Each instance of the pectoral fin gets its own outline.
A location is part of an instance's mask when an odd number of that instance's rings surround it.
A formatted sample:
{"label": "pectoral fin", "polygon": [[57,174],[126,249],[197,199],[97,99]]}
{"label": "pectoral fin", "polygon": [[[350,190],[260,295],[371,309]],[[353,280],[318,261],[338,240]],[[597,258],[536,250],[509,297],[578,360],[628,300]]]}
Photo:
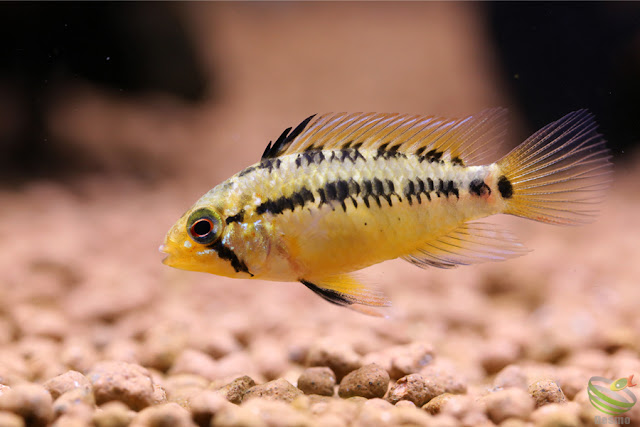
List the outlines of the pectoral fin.
{"label": "pectoral fin", "polygon": [[446,235],[435,238],[427,242],[417,251],[401,258],[419,267],[424,268],[431,266],[441,268],[454,268],[460,265],[466,265],[492,261],[499,261],[524,255],[528,250],[517,240],[513,234],[494,224],[488,223],[475,222],[465,224]]}
{"label": "pectoral fin", "polygon": [[300,282],[322,298],[331,303],[358,311],[365,314],[376,316],[384,316],[382,313],[370,307],[387,307],[392,304],[381,291],[367,287],[348,275],[341,275],[315,279],[300,279]]}

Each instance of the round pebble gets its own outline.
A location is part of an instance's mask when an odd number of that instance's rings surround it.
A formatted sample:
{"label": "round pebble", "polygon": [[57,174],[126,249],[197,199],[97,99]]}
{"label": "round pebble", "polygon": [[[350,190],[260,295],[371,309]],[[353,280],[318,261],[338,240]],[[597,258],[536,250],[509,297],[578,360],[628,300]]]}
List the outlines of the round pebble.
{"label": "round pebble", "polygon": [[509,418],[515,418],[527,420],[534,408],[535,402],[527,392],[519,388],[510,388],[496,391],[484,396],[482,400],[486,407],[487,414],[494,423],[498,424]]}
{"label": "round pebble", "polygon": [[243,397],[243,401],[255,398],[262,398],[270,400],[281,400],[290,403],[297,397],[303,394],[300,390],[284,379],[279,379],[249,388]]}
{"label": "round pebble", "polygon": [[216,390],[216,392],[226,398],[230,403],[238,404],[242,401],[243,397],[248,390],[256,385],[255,381],[250,377],[246,375],[241,377],[234,379],[231,383],[227,384]]}
{"label": "round pebble", "polygon": [[79,372],[71,370],[63,374],[50,379],[43,384],[45,388],[51,395],[54,400],[63,394],[74,389],[80,388],[88,392],[92,392],[92,386],[89,380],[84,375]]}
{"label": "round pebble", "polygon": [[36,427],[45,426],[52,420],[53,416],[52,398],[48,391],[42,386],[34,384],[18,384],[7,390],[0,396],[0,411],[4,411],[11,412],[20,416],[25,420],[27,425]]}
{"label": "round pebble", "polygon": [[120,401],[128,405],[131,409],[138,410],[142,409],[154,403],[156,390],[148,370],[139,365],[122,362],[116,362],[108,361],[99,363],[89,372],[88,377],[93,386],[96,403],[100,404],[115,400]]}
{"label": "round pebble", "polygon": [[369,399],[378,397],[379,398],[383,397],[387,391],[390,379],[388,372],[378,365],[374,364],[368,364],[350,373],[344,377],[340,383],[338,393],[340,397],[347,398],[357,396],[363,397]]}
{"label": "round pebble", "polygon": [[341,381],[346,375],[362,366],[361,357],[350,347],[344,344],[337,344],[323,341],[315,344],[310,347],[307,354],[305,365],[309,367],[320,366],[328,367],[333,371],[336,376],[337,381]]}
{"label": "round pebble", "polygon": [[297,384],[298,388],[306,394],[314,394],[327,396],[331,396],[334,394],[334,390],[336,383],[336,376],[330,368],[326,367],[312,367],[307,369],[299,376]]}
{"label": "round pebble", "polygon": [[529,385],[529,392],[535,401],[536,408],[551,403],[565,403],[567,400],[562,390],[555,381],[548,379],[535,382]]}
{"label": "round pebble", "polygon": [[423,378],[421,374],[412,374],[401,378],[392,386],[386,398],[390,402],[394,404],[402,400],[407,400],[413,402],[416,406],[421,407],[435,397],[445,392],[444,386],[436,383],[432,380]]}

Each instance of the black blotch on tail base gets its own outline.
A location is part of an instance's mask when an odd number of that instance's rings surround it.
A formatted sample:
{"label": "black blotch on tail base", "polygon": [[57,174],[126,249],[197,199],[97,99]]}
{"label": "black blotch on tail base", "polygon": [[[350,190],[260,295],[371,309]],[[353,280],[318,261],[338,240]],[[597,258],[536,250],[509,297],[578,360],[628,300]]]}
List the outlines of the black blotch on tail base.
{"label": "black blotch on tail base", "polygon": [[513,195],[513,188],[511,183],[506,176],[502,175],[498,180],[498,189],[500,193],[503,198],[508,199],[512,197]]}

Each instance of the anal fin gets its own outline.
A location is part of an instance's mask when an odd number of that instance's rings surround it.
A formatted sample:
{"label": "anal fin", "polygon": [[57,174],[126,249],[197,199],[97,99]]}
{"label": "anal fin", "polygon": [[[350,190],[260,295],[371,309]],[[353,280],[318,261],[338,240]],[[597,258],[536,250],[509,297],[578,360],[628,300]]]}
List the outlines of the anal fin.
{"label": "anal fin", "polygon": [[387,307],[391,305],[390,302],[381,291],[367,287],[348,275],[339,275],[316,279],[300,279],[300,282],[315,293],[330,303],[349,308],[368,315],[382,317],[385,315],[372,307]]}
{"label": "anal fin", "polygon": [[522,245],[512,233],[494,224],[477,222],[463,224],[448,234],[437,237],[427,242],[415,252],[401,258],[419,267],[424,268],[431,266],[441,268],[454,268],[460,265],[467,265],[491,261],[502,261],[507,259],[521,256],[530,251]]}

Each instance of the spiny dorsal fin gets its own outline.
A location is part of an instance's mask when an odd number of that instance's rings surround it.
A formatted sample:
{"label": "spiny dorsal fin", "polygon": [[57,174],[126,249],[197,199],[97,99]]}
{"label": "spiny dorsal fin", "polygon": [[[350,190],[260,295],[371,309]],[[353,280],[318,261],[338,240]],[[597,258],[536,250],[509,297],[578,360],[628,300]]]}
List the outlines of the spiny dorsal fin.
{"label": "spiny dorsal fin", "polygon": [[377,113],[330,113],[319,116],[313,122],[309,123],[314,116],[306,119],[290,133],[288,128],[273,145],[269,144],[262,158],[307,151],[352,148],[404,152],[423,156],[427,155],[462,163],[474,164],[484,159],[492,149],[498,146],[506,128],[505,109],[491,109],[463,119],[447,119],[431,116]]}
{"label": "spiny dorsal fin", "polygon": [[269,142],[261,158],[263,159],[277,157],[283,153],[294,139],[302,132],[312,118],[315,117],[315,114],[310,116],[303,121],[289,134],[289,132],[292,128],[290,127],[285,130],[276,141],[272,146],[272,142]]}
{"label": "spiny dorsal fin", "polygon": [[416,252],[403,257],[403,259],[423,269],[429,266],[441,268],[453,268],[459,265],[467,265],[491,261],[499,261],[524,255],[529,251],[516,238],[513,234],[492,223],[473,222],[464,224],[447,235],[437,237],[427,242]]}

